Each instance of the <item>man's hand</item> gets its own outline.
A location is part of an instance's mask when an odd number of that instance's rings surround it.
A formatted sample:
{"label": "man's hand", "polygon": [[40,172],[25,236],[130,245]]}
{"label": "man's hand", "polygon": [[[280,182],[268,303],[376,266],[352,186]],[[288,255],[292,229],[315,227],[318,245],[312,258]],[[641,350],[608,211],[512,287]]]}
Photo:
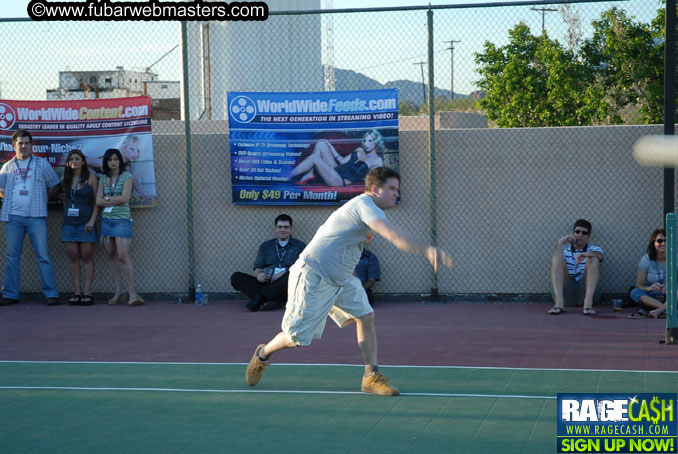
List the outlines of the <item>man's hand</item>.
{"label": "man's hand", "polygon": [[559,245],[571,244],[575,242],[575,238],[574,234],[569,234],[559,239],[558,242]]}
{"label": "man's hand", "polygon": [[593,257],[600,259],[600,256],[598,252],[592,251],[586,251],[588,252],[583,252],[577,255],[575,260],[577,264],[581,263],[582,262],[587,258],[595,258]]}
{"label": "man's hand", "polygon": [[451,269],[453,268],[453,260],[449,254],[441,249],[432,246],[427,248],[426,253],[426,257],[429,261],[433,267],[435,272],[437,272],[439,265],[443,265]]}
{"label": "man's hand", "polygon": [[261,283],[268,283],[270,280],[270,276],[266,274],[262,271],[257,276],[257,280]]}

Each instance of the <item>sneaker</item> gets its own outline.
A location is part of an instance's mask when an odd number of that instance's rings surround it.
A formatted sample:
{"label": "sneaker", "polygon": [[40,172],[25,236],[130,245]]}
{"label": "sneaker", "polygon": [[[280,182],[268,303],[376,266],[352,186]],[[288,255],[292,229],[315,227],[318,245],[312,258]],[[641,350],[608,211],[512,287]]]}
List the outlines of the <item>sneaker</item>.
{"label": "sneaker", "polygon": [[256,348],[254,353],[248,365],[246,372],[246,379],[247,383],[251,386],[257,385],[261,378],[263,374],[265,368],[270,364],[270,360],[268,361],[263,361],[259,359],[258,354],[263,347],[265,347],[265,344],[261,344]]}
{"label": "sneaker", "polygon": [[261,295],[256,295],[246,304],[246,308],[252,312],[257,311],[261,308],[262,305],[266,302],[265,298]]}
{"label": "sneaker", "polygon": [[4,297],[0,299],[0,306],[7,306],[17,304],[19,304],[20,300],[17,298],[18,299],[12,298],[8,298]]}
{"label": "sneaker", "polygon": [[60,304],[60,301],[58,297],[49,297],[51,298],[47,298],[46,303],[47,306],[55,306]]}
{"label": "sneaker", "polygon": [[368,377],[363,376],[361,391],[367,393],[371,393],[388,396],[396,396],[400,394],[398,388],[392,386],[384,375],[376,371],[374,374]]}

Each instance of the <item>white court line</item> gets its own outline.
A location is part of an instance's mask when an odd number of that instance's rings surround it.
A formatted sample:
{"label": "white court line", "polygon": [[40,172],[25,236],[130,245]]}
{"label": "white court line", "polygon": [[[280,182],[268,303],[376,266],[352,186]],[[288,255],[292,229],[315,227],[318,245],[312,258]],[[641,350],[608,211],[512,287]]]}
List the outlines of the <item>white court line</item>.
{"label": "white court line", "polygon": [[[365,395],[367,393],[346,391],[320,391],[298,390],[240,390],[236,389],[228,390],[198,389],[164,388],[125,388],[95,387],[68,387],[46,386],[0,386],[0,390],[48,390],[71,391],[119,391],[128,392],[132,391],[143,392],[176,392],[199,393],[221,393],[226,394],[231,393],[254,394],[320,394],[343,395]],[[441,397],[467,397],[490,398],[529,399],[556,399],[556,396],[535,396],[521,395],[477,394],[435,393],[401,393],[400,396]]]}
{"label": "white court line", "polygon": [[[589,369],[571,369],[565,368],[561,369],[551,368],[536,368],[476,366],[432,366],[410,365],[382,365],[379,367],[392,368],[451,369],[474,370],[504,370],[527,371],[556,371],[579,372],[617,372],[640,373],[655,373],[678,374],[678,371],[646,370]],[[226,362],[222,363],[208,362],[136,362],[114,361],[33,361],[11,360],[0,360],[0,364],[6,363],[27,364],[76,364],[137,365],[232,365],[245,366],[249,363],[230,363]],[[338,367],[358,367],[363,368],[364,364],[343,364],[321,363],[275,363],[274,361],[273,365],[280,366],[315,366]]]}

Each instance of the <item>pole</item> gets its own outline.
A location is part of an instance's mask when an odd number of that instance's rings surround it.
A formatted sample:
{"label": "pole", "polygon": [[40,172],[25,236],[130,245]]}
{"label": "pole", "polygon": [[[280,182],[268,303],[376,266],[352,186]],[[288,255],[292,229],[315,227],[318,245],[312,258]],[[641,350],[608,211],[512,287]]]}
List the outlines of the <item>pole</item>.
{"label": "pole", "polygon": [[[437,223],[435,161],[435,120],[434,97],[434,60],[433,37],[433,10],[429,9],[427,13],[428,23],[427,22],[428,34],[428,69],[429,97],[428,101],[429,107],[429,170],[430,192],[430,213],[431,245],[437,247]],[[431,281],[431,298],[438,298],[438,276],[436,271],[434,270]]]}
{"label": "pole", "polygon": [[548,12],[556,12],[557,10],[558,9],[550,8],[538,8],[532,7],[534,8],[530,8],[531,10],[541,12],[542,16],[542,34],[546,33],[545,32],[545,14]]}
{"label": "pole", "polygon": [[423,65],[427,64],[425,63],[427,62],[420,62],[418,63],[414,63],[414,65],[419,65],[421,69],[422,84],[423,100],[423,104],[427,104],[426,87],[424,76]]}
{"label": "pole", "polygon": [[[678,325],[676,280],[676,244],[676,223],[674,209],[674,168],[665,168],[664,173],[664,208],[666,220],[666,228],[668,245],[667,252],[671,254],[667,259],[667,279],[673,280],[673,285],[667,284],[667,318],[665,344],[678,345]],[[675,135],[675,118],[676,102],[675,91],[676,55],[676,0],[666,0],[665,35],[664,100],[664,135]]]}
{"label": "pole", "polygon": [[[675,39],[676,21],[676,0],[666,0],[666,6],[665,29],[665,56],[664,79],[664,135],[675,135],[675,111],[676,107],[675,90],[675,82],[674,77],[676,66],[676,43]],[[675,170],[672,168],[664,168],[664,215],[675,211],[674,192],[674,188]]]}
{"label": "pole", "polygon": [[183,92],[184,98],[184,115],[186,146],[186,179],[187,203],[186,207],[187,225],[188,255],[188,282],[189,286],[188,291],[188,297],[191,301],[195,299],[195,262],[194,239],[193,208],[192,179],[191,127],[190,120],[189,74],[188,69],[187,22],[183,21],[181,24],[182,52],[183,80],[184,88]]}
{"label": "pole", "polygon": [[459,40],[450,40],[450,47],[448,48],[451,52],[451,101],[455,100],[454,99],[454,43],[458,43],[462,41]]}

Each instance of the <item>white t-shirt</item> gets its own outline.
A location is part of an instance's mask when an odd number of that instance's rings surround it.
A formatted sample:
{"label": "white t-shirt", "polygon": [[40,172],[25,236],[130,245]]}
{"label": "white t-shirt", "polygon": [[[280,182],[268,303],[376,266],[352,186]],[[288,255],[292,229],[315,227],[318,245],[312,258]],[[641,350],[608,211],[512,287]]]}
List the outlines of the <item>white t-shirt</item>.
{"label": "white t-shirt", "polygon": [[374,202],[371,196],[361,194],[351,200],[334,212],[318,230],[314,237],[301,254],[299,260],[304,262],[315,272],[323,278],[337,285],[344,285],[352,276],[354,270],[360,258],[364,244],[368,236],[372,231],[367,224],[377,220],[386,220],[385,213]]}
{"label": "white t-shirt", "polygon": [[[14,179],[12,198],[11,209],[10,214],[16,216],[31,217],[31,200],[33,189],[33,179],[35,175],[35,168],[37,164],[35,159],[22,160],[16,159],[17,170],[9,177]],[[25,172],[25,181],[22,176]],[[29,163],[31,164],[29,169]],[[26,194],[23,193],[25,190]]]}

